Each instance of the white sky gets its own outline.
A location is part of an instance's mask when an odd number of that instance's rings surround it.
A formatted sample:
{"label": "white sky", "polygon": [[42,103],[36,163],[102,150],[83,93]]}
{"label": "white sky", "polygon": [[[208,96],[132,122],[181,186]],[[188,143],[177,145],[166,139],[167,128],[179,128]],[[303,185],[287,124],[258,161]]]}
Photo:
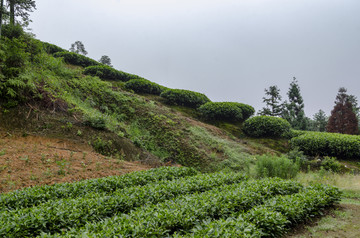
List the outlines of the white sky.
{"label": "white sky", "polygon": [[192,90],[204,93],[213,101],[233,101],[246,103],[255,107],[257,111],[263,107],[264,88],[274,85],[280,86],[283,99],[287,99],[287,92],[293,76],[298,79],[305,105],[306,114],[310,117],[320,109],[330,114],[339,87],[347,87],[348,93],[360,97],[360,0],[160,0],[36,0],[37,10],[30,15],[33,22],[30,26],[39,39],[69,49],[71,44],[78,40],[83,42],[90,57],[97,60],[103,55],[108,55],[117,69],[136,74],[168,87]]}

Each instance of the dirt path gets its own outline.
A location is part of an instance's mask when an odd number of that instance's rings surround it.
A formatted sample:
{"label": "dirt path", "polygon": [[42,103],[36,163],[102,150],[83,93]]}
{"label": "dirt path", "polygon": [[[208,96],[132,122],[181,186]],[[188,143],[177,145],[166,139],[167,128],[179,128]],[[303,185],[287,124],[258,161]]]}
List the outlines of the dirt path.
{"label": "dirt path", "polygon": [[88,145],[61,139],[54,139],[35,136],[28,136],[24,137],[11,135],[0,131],[0,193],[36,185],[50,184],[76,181],[84,179],[118,175],[133,171],[149,169],[151,167],[135,162],[128,162],[103,156],[94,152],[92,148]]}

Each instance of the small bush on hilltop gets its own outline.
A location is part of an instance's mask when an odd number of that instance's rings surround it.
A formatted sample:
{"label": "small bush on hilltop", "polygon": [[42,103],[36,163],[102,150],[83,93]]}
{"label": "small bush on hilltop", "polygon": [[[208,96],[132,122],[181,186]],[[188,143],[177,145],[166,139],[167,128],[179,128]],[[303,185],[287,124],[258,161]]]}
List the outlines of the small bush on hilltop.
{"label": "small bush on hilltop", "polygon": [[145,79],[130,79],[125,85],[125,87],[132,90],[137,93],[145,93],[149,94],[160,95],[166,88],[160,85]]}
{"label": "small bush on hilltop", "polygon": [[131,79],[137,78],[141,78],[139,76],[126,73],[115,69],[109,66],[105,65],[93,65],[95,66],[90,66],[85,68],[84,73],[86,75],[97,76],[102,79],[105,80],[123,81],[127,81]]}
{"label": "small bush on hilltop", "polygon": [[254,108],[248,105],[240,103],[234,102],[208,102],[200,107],[199,110],[203,117],[208,120],[219,120],[236,122],[240,122],[245,120],[251,116],[255,111]]}
{"label": "small bush on hilltop", "polygon": [[74,65],[83,67],[87,67],[96,65],[100,65],[100,63],[92,59],[82,55],[71,52],[66,51],[64,52],[58,52],[54,54],[54,57],[62,57],[66,63]]}
{"label": "small bush on hilltop", "polygon": [[68,51],[60,47],[53,44],[52,44],[45,42],[41,42],[46,53],[50,54],[54,54],[58,52],[66,52]]}
{"label": "small bush on hilltop", "polygon": [[195,108],[196,108],[208,102],[210,102],[210,99],[205,95],[200,93],[187,90],[177,89],[169,89],[162,92],[160,96],[166,100],[169,104],[184,106]]}
{"label": "small bush on hilltop", "polygon": [[243,130],[246,135],[253,137],[280,137],[285,133],[289,131],[291,127],[289,123],[284,119],[276,117],[266,116],[256,116],[245,121],[245,122],[243,126]]}

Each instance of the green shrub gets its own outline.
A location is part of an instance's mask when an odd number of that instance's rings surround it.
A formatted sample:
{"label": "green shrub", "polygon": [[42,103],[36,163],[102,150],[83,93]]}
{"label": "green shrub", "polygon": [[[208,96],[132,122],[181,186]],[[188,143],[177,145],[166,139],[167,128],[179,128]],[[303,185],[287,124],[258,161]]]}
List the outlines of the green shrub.
{"label": "green shrub", "polygon": [[8,38],[11,39],[15,38],[19,38],[25,35],[25,33],[22,27],[18,24],[14,25],[15,26],[8,24],[4,24],[6,25],[3,25],[1,30],[2,32],[2,37]]}
{"label": "green shrub", "polygon": [[289,123],[284,119],[276,117],[266,116],[256,116],[245,121],[245,122],[243,126],[243,130],[246,135],[253,137],[280,137],[285,133],[289,131],[291,127]]}
{"label": "green shrub", "polygon": [[126,73],[115,69],[109,66],[105,65],[93,65],[95,66],[90,66],[85,68],[84,73],[86,75],[97,76],[100,78],[104,80],[123,81],[127,81],[131,79],[137,78],[141,78],[139,76]]}
{"label": "green shrub", "polygon": [[45,42],[41,42],[46,53],[50,54],[54,54],[58,52],[66,52],[68,51],[60,47],[53,44],[52,44]]}
{"label": "green shrub", "polygon": [[130,79],[125,85],[125,87],[132,90],[137,93],[145,93],[150,94],[159,95],[164,91],[165,87],[162,86],[148,80],[144,79]]}
{"label": "green shrub", "polygon": [[321,165],[325,170],[330,171],[337,173],[341,172],[343,167],[340,162],[337,161],[336,158],[332,157],[325,156],[321,163]]}
{"label": "green shrub", "polygon": [[86,116],[84,124],[88,126],[90,126],[96,129],[103,130],[107,129],[106,128],[106,121],[104,117],[100,116],[95,116],[89,115],[87,116]]}
{"label": "green shrub", "polygon": [[210,102],[210,99],[205,95],[200,93],[187,90],[177,89],[168,89],[163,92],[159,95],[163,98],[170,104],[184,106],[195,108],[196,108],[208,102]]}
{"label": "green shrub", "polygon": [[97,65],[101,65],[100,63],[92,59],[82,55],[71,52],[64,51],[66,52],[58,52],[54,54],[54,57],[62,57],[66,63],[78,66],[87,67]]}
{"label": "green shrub", "polygon": [[282,157],[273,156],[269,155],[265,155],[258,157],[255,165],[255,169],[256,177],[260,178],[269,177],[279,177],[285,179],[290,179],[295,177],[299,171],[300,167],[298,163],[294,162],[286,157],[282,156]]}
{"label": "green shrub", "polygon": [[305,134],[295,137],[290,140],[290,144],[292,148],[297,147],[307,155],[314,156],[330,156],[344,158],[360,158],[360,136],[352,135],[348,135],[335,133],[317,132],[306,132]]}
{"label": "green shrub", "polygon": [[240,122],[247,119],[249,117],[255,112],[254,108],[248,105],[240,103],[234,102],[209,102],[199,107],[199,111],[206,120],[218,120],[236,122]]}
{"label": "green shrub", "polygon": [[287,139],[291,139],[298,136],[305,134],[308,131],[298,130],[291,129],[283,133],[282,137],[286,138]]}

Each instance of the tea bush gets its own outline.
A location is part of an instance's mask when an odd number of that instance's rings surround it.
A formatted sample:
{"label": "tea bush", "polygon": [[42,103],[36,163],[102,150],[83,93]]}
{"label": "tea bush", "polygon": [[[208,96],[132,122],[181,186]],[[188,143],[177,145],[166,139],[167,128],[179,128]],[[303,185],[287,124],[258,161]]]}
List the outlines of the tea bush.
{"label": "tea bush", "polygon": [[90,66],[85,68],[84,73],[86,75],[97,76],[101,79],[104,80],[123,81],[127,81],[131,79],[140,78],[139,76],[131,74],[126,73],[115,69],[109,66],[105,65],[93,65],[95,66]]}
{"label": "tea bush", "polygon": [[199,111],[205,119],[210,120],[218,120],[236,122],[240,122],[245,120],[249,118],[255,112],[254,108],[248,105],[240,103],[234,102],[209,102],[199,107]]}
{"label": "tea bush", "polygon": [[165,87],[145,79],[132,79],[127,82],[126,81],[125,87],[128,89],[130,89],[137,93],[143,93],[150,94],[159,95],[164,91]]}
{"label": "tea bush", "polygon": [[60,47],[53,44],[51,44],[47,42],[41,42],[46,53],[50,54],[54,54],[58,52],[66,52],[68,51]]}
{"label": "tea bush", "polygon": [[183,167],[160,167],[162,168],[152,169],[145,171],[132,172],[121,176],[112,176],[104,178],[93,179],[85,180],[73,183],[61,183],[49,186],[48,185],[42,186],[31,187],[0,195],[0,211],[19,209],[34,206],[53,200],[68,198],[74,198],[86,196],[86,194],[96,192],[94,193],[110,194],[117,190],[123,189],[127,187],[145,185],[149,183],[156,182],[163,180],[171,180],[184,177],[197,175],[199,173],[195,169]]}
{"label": "tea bush", "polygon": [[306,132],[305,134],[295,137],[290,140],[290,144],[292,148],[297,147],[306,154],[312,156],[328,156],[344,158],[360,158],[360,136],[354,135],[350,135],[334,133],[318,132]]}
{"label": "tea bush", "polygon": [[289,131],[291,127],[289,123],[284,119],[276,117],[266,116],[256,116],[245,121],[245,122],[243,126],[243,130],[246,135],[253,137],[280,137],[285,133]]}
{"label": "tea bush", "polygon": [[205,95],[200,93],[187,90],[177,89],[168,89],[166,90],[160,94],[161,97],[165,99],[167,103],[175,105],[185,106],[189,107],[196,108],[208,102],[210,102],[210,99]]}
{"label": "tea bush", "polygon": [[54,57],[62,57],[66,63],[74,65],[83,67],[87,67],[97,65],[101,65],[100,63],[88,57],[78,54],[71,52],[65,51],[61,51],[63,52],[58,52],[54,54]]}

